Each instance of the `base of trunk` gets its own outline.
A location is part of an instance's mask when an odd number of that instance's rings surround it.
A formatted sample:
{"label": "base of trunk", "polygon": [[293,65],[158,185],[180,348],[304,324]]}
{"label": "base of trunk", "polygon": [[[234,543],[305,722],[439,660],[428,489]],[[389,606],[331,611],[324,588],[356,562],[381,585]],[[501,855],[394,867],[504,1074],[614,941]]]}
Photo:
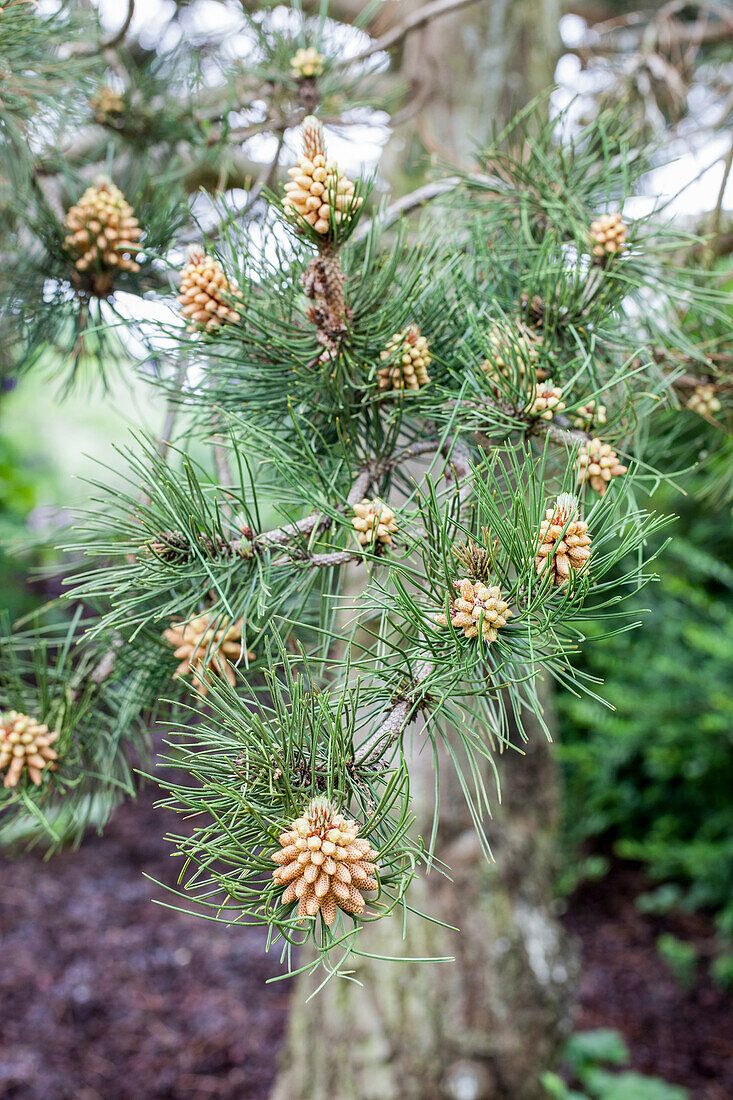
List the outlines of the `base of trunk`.
{"label": "base of trunk", "polygon": [[[357,983],[335,978],[307,1005],[304,1001],[323,977],[301,977],[295,990],[282,1066],[271,1100],[528,1100],[545,1098],[539,1075],[552,1066],[568,1028],[568,1003],[575,967],[555,917],[552,894],[556,807],[556,785],[551,750],[538,730],[528,730],[532,738],[524,757],[511,752],[501,759],[503,803],[489,827],[496,862],[488,865],[448,766],[441,774],[441,823],[437,856],[451,868],[452,882],[434,871],[411,885],[409,904],[460,930],[456,932],[410,914],[404,940],[400,913],[361,930],[360,949],[398,959],[452,955],[454,961],[417,963],[356,958],[352,971]],[[431,776],[422,775],[422,791],[431,789]],[[414,778],[425,765],[410,770]]]}

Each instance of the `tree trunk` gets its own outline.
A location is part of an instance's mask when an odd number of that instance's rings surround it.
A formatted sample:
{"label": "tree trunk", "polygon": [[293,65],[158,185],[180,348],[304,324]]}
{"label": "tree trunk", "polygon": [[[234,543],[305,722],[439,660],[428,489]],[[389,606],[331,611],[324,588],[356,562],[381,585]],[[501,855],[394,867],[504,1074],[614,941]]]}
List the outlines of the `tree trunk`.
{"label": "tree trunk", "polygon": [[[357,958],[354,973],[361,985],[335,978],[308,1005],[304,1002],[321,978],[301,978],[296,985],[281,1073],[271,1100],[537,1100],[544,1095],[539,1074],[552,1065],[567,1028],[571,965],[551,908],[557,791],[551,752],[540,729],[529,728],[526,755],[505,754],[501,762],[503,804],[488,827],[495,863],[486,862],[449,760],[441,768],[441,819],[436,854],[450,866],[452,882],[435,871],[412,884],[410,905],[459,929],[455,932],[411,915],[403,941],[401,915],[383,919],[360,933],[360,948],[371,953],[402,958],[453,956],[454,961],[411,963]],[[411,770],[422,834],[429,825],[433,785],[430,753],[414,753]]]}
{"label": "tree trunk", "polygon": [[[400,75],[409,88],[403,120],[385,149],[380,169],[396,190],[410,190],[419,184],[433,156],[470,167],[473,150],[491,138],[494,127],[503,125],[515,112],[552,85],[556,63],[560,53],[559,22],[562,11],[559,0],[479,0],[429,23],[407,37],[402,48]],[[398,7],[401,18],[424,6],[425,0],[402,0],[380,8],[380,20],[387,25]]]}
{"label": "tree trunk", "polygon": [[[502,802],[488,828],[495,863],[486,863],[450,761],[441,766],[441,818],[435,854],[451,868],[451,882],[435,871],[412,884],[410,905],[460,930],[456,932],[411,915],[404,941],[400,915],[383,919],[360,932],[360,949],[379,955],[407,958],[453,956],[454,962],[416,963],[356,959],[354,975],[361,984],[335,978],[308,1005],[305,1000],[322,978],[300,977],[296,984],[280,1072],[271,1100],[541,1100],[540,1073],[550,1066],[567,1028],[572,966],[553,909],[553,879],[558,789],[551,749],[536,722],[525,725],[526,755],[510,752],[501,759]],[[480,0],[406,38],[402,53],[402,75],[411,87],[416,113],[399,128],[386,150],[381,169],[398,192],[412,186],[424,168],[426,153],[440,152],[455,160],[467,157],[474,139],[487,138],[490,128],[551,83],[558,50],[559,0]],[[431,754],[415,752],[411,762],[412,790],[423,835],[432,815],[433,779]],[[417,0],[383,5],[379,19],[393,22],[421,5]]]}

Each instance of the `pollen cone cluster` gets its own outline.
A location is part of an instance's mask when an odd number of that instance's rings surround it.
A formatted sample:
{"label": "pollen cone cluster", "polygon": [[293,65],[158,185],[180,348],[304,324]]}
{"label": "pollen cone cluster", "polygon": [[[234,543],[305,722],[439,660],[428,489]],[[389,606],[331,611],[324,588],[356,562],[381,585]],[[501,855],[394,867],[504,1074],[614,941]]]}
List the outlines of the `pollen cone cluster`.
{"label": "pollen cone cluster", "polygon": [[[174,679],[192,674],[192,687],[200,692],[204,697],[208,694],[209,686],[204,679],[205,673],[209,671],[225,679],[234,687],[236,682],[233,665],[244,656],[241,640],[243,622],[241,618],[230,624],[215,617],[203,615],[186,622],[174,622],[164,633],[165,640],[175,649],[174,655],[180,662],[174,674]],[[254,659],[254,654],[248,651],[247,659]]]}
{"label": "pollen cone cluster", "polygon": [[[463,630],[465,636],[470,639],[478,637],[480,621],[484,642],[489,644],[496,640],[500,628],[505,626],[512,613],[507,603],[503,600],[499,586],[488,586],[481,582],[464,578],[453,582],[458,595],[449,601],[450,621],[454,628]],[[436,624],[440,626],[448,626],[448,619],[444,613],[435,617]]]}
{"label": "pollen cone cluster", "polygon": [[310,78],[321,75],[324,70],[324,58],[315,47],[310,47],[306,48],[299,48],[291,59],[290,64],[294,76],[299,79],[306,78]]}
{"label": "pollen cone cluster", "polygon": [[721,403],[716,394],[716,390],[714,384],[699,384],[693,391],[687,401],[687,408],[706,418],[710,418],[722,408]]}
{"label": "pollen cone cluster", "polygon": [[239,295],[238,285],[227,279],[217,258],[207,255],[199,246],[189,249],[189,263],[183,268],[178,300],[183,315],[189,319],[188,332],[203,328],[210,332],[226,322],[237,322],[240,318],[239,313],[230,306],[229,301]]}
{"label": "pollen cone cluster", "polygon": [[537,370],[536,363],[538,356],[538,349],[536,344],[520,326],[511,326],[507,323],[495,323],[487,335],[490,357],[481,363],[481,369],[492,380],[502,379],[506,381],[517,380],[521,386],[525,383],[528,373],[532,372],[535,380],[540,381],[546,377],[545,372]]}
{"label": "pollen cone cluster", "polygon": [[627,467],[621,464],[617,455],[610,445],[597,438],[593,438],[582,446],[579,456],[578,475],[578,482],[579,486],[588,481],[593,489],[603,497],[612,478],[620,476],[627,472]]}
{"label": "pollen cone cluster", "polygon": [[382,361],[390,361],[388,365],[378,371],[379,386],[380,390],[392,389],[397,390],[418,390],[431,380],[427,369],[431,361],[431,357],[426,338],[421,335],[418,327],[411,326],[399,333],[393,335],[380,355]]}
{"label": "pollen cone cluster", "polygon": [[553,418],[555,414],[563,411],[565,406],[562,400],[562,390],[548,382],[542,382],[537,385],[529,411],[530,415],[549,421]]}
{"label": "pollen cone cluster", "polygon": [[40,724],[30,717],[15,711],[0,712],[0,772],[5,772],[3,783],[4,788],[15,787],[26,770],[33,784],[37,786],[41,784],[43,770],[48,767],[52,769],[58,753],[50,746],[57,740],[58,734],[53,731],[49,732],[47,724]]}
{"label": "pollen cone cluster", "polygon": [[592,254],[597,261],[602,261],[603,259],[622,252],[626,249],[627,235],[627,227],[619,213],[601,215],[598,219],[591,223],[590,234],[592,242]]}
{"label": "pollen cone cluster", "polygon": [[362,502],[353,505],[354,517],[352,524],[356,532],[356,537],[361,545],[365,546],[372,542],[388,545],[392,544],[392,536],[398,530],[394,511],[383,502],[377,498],[370,500],[365,498]]}
{"label": "pollen cone cluster", "polygon": [[121,93],[107,86],[103,86],[94,97],[90,100],[90,104],[95,111],[95,116],[98,122],[104,123],[108,115],[124,113],[124,100]]}
{"label": "pollen cone cluster", "polygon": [[368,841],[358,837],[359,827],[355,821],[346,819],[327,797],[316,797],[306,807],[301,817],[292,822],[290,828],[279,836],[280,849],[270,857],[279,865],[273,873],[274,882],[285,887],[282,897],[284,905],[298,900],[297,918],[316,917],[319,911],[325,923],[331,927],[336,917],[337,908],[354,915],[361,915],[366,907],[362,891],[378,889],[374,873],[378,853],[372,849]]}
{"label": "pollen cone cluster", "polygon": [[594,426],[601,426],[605,424],[607,419],[607,411],[605,406],[591,399],[576,410],[573,414],[572,422],[574,427],[584,431],[588,431]]}
{"label": "pollen cone cluster", "polygon": [[318,233],[325,236],[330,233],[331,219],[338,225],[347,217],[353,215],[363,202],[363,198],[355,196],[354,183],[340,172],[336,163],[327,159],[322,124],[313,116],[308,116],[303,123],[303,153],[299,158],[296,166],[288,170],[291,180],[285,184],[286,195],[282,203],[286,211],[293,211],[299,215]]}
{"label": "pollen cone cluster", "polygon": [[553,577],[553,584],[558,587],[567,583],[571,571],[578,572],[586,566],[590,555],[591,539],[587,531],[587,523],[576,518],[578,506],[577,498],[570,494],[562,494],[557,499],[555,509],[548,509],[540,527],[536,565],[537,573],[542,576],[549,569]]}
{"label": "pollen cone cluster", "polygon": [[[131,207],[120,190],[105,177],[100,177],[84,193],[77,204],[69,209],[64,224],[68,232],[65,241],[66,247],[75,258],[75,267],[80,273],[92,273],[92,291],[102,296],[111,291],[111,276],[116,270],[138,272],[140,268],[134,257],[138,251],[141,229]],[[106,274],[108,279],[99,278]]]}

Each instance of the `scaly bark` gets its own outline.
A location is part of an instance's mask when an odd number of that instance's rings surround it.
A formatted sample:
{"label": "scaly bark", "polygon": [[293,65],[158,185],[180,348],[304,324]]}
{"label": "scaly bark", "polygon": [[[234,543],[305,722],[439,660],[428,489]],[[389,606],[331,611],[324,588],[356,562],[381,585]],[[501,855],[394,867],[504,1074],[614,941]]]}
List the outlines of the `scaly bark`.
{"label": "scaly bark", "polygon": [[[271,1100],[500,1100],[541,1100],[540,1073],[552,1064],[566,1031],[573,965],[554,919],[551,907],[557,791],[551,752],[540,729],[530,728],[526,756],[507,752],[501,762],[503,804],[488,827],[496,863],[486,862],[449,761],[443,761],[441,776],[441,820],[436,854],[451,867],[451,882],[435,871],[412,886],[410,904],[460,930],[452,931],[412,916],[403,941],[401,916],[386,918],[361,933],[363,950],[397,958],[454,956],[454,962],[405,963],[370,959],[357,959],[354,975],[362,985],[335,979],[307,1006],[304,1000],[321,978],[300,979],[295,995],[281,1073]],[[415,733],[415,753],[411,768],[423,835],[429,826],[433,785],[429,753],[418,754],[421,737]]]}

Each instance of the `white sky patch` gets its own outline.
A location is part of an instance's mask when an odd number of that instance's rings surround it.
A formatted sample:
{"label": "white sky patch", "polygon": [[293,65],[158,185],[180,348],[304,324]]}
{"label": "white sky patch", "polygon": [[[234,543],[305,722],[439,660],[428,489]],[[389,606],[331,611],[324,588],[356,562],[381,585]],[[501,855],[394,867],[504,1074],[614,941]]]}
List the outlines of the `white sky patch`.
{"label": "white sky patch", "polygon": [[[663,153],[667,161],[647,174],[642,181],[642,193],[627,200],[623,210],[631,217],[643,217],[663,208],[665,217],[693,217],[714,209],[724,172],[723,158],[729,149],[730,134],[712,129],[720,116],[720,102],[705,85],[697,83],[691,86],[688,96],[689,117],[683,119],[673,137],[664,141]],[[583,70],[579,58],[572,53],[560,57],[555,73],[557,88],[552,97],[552,112],[567,110],[567,130],[571,132],[594,114],[596,95],[613,87],[615,76],[610,65],[600,64]],[[560,21],[561,35],[566,46],[578,46],[589,39],[586,21],[577,15],[566,15]],[[723,209],[733,211],[733,174],[730,175],[723,199]]]}

